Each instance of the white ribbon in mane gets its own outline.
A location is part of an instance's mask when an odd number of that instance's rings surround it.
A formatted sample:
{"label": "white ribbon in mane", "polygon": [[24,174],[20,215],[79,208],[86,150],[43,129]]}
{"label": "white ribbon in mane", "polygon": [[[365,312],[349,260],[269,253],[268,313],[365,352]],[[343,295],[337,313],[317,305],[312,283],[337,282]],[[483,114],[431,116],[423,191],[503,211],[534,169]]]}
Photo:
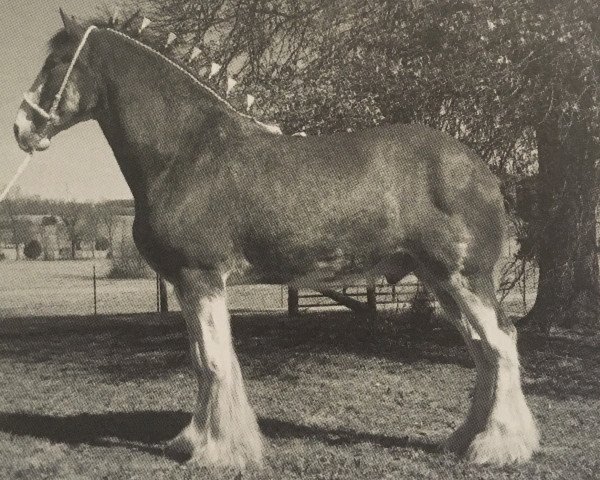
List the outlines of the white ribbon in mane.
{"label": "white ribbon in mane", "polygon": [[210,72],[208,77],[209,79],[211,78],[219,72],[222,66],[214,62],[212,62],[211,65]]}
{"label": "white ribbon in mane", "polygon": [[228,76],[227,83],[226,95],[228,95],[232,89],[236,86],[238,82],[234,79]]}
{"label": "white ribbon in mane", "polygon": [[167,47],[173,43],[176,40],[177,36],[177,35],[171,32],[168,35],[166,42],[165,47]]}
{"label": "white ribbon in mane", "polygon": [[201,52],[200,48],[196,47],[193,47],[190,57],[188,61],[189,62],[191,62],[199,56]]}
{"label": "white ribbon in mane", "polygon": [[254,103],[255,102],[255,98],[253,95],[249,94],[247,94],[246,99],[246,111],[249,111]]}

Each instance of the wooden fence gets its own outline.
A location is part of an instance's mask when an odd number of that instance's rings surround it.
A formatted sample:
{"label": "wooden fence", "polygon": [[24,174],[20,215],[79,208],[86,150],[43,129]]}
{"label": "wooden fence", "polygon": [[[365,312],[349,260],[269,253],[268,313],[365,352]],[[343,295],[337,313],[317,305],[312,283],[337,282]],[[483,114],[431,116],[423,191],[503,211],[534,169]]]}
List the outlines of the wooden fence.
{"label": "wooden fence", "polygon": [[[403,308],[411,304],[417,294],[424,291],[424,286],[413,277],[409,277],[395,285],[389,285],[384,281],[379,282],[375,287],[369,287],[365,285],[347,285],[336,288],[318,291],[288,287],[288,313],[293,316],[299,314],[301,310],[306,310],[310,308],[338,307],[342,305],[356,311],[373,312],[377,310],[378,306],[388,306],[393,305]],[[432,305],[436,302],[430,297],[429,301]]]}

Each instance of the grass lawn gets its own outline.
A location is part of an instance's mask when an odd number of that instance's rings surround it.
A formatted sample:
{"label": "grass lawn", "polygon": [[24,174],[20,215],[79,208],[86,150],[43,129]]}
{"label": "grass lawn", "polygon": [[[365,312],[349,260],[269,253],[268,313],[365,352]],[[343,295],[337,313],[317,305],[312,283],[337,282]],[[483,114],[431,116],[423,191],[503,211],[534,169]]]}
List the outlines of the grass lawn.
{"label": "grass lawn", "polygon": [[0,323],[0,479],[76,478],[147,479],[221,478],[226,479],[487,479],[510,478],[535,479],[596,479],[600,477],[600,337],[557,332],[547,342],[525,337],[520,340],[526,393],[541,430],[543,449],[530,463],[517,467],[497,468],[472,466],[450,454],[440,453],[436,445],[464,418],[474,374],[469,358],[457,334],[447,328],[418,329],[407,319],[386,320],[376,333],[365,328],[348,312],[313,313],[291,321],[279,312],[236,315],[233,322],[234,334],[251,401],[256,409],[265,438],[266,458],[264,470],[249,470],[242,477],[233,472],[209,472],[193,464],[181,464],[163,457],[160,444],[176,434],[187,423],[196,392],[190,369],[183,323],[177,313],[163,319],[153,315],[3,319]]}
{"label": "grass lawn", "polygon": [[[54,261],[0,261],[0,319],[10,317],[82,315],[91,315],[94,311],[93,267],[96,266],[97,282],[97,308],[99,314],[127,314],[156,312],[156,277],[144,279],[111,279],[107,277],[111,264],[111,260],[97,259],[96,260]],[[286,299],[281,297],[281,287],[265,285],[240,285],[229,288],[229,304],[235,309],[280,309],[285,307]],[[179,310],[178,302],[171,286],[169,285],[169,304],[171,311]]]}

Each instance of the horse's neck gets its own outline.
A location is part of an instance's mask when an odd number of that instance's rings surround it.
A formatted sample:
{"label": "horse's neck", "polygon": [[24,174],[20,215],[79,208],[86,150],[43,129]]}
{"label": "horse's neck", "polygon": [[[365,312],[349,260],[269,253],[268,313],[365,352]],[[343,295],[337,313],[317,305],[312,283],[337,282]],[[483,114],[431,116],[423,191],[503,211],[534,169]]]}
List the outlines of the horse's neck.
{"label": "horse's neck", "polygon": [[105,105],[97,119],[136,198],[145,196],[152,187],[151,183],[174,162],[182,162],[211,157],[210,150],[220,150],[230,135],[235,134],[239,121],[234,113],[217,98],[197,84],[194,80],[161,57],[130,41],[111,32],[100,32],[90,50],[103,89]]}

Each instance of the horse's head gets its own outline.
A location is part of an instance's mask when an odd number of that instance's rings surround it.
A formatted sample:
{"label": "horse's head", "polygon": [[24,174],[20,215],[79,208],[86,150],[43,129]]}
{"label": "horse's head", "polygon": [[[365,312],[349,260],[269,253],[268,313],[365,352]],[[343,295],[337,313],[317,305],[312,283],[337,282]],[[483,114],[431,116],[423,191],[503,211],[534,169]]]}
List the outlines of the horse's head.
{"label": "horse's head", "polygon": [[25,93],[25,98],[18,111],[14,126],[14,133],[20,147],[25,151],[44,150],[49,147],[51,137],[75,124],[93,117],[99,98],[96,79],[90,66],[86,47],[82,50],[76,60],[54,111],[51,111],[77,49],[85,34],[85,28],[72,17],[66,16],[62,10],[60,11],[64,26],[49,42],[49,53],[40,72],[29,91]]}

